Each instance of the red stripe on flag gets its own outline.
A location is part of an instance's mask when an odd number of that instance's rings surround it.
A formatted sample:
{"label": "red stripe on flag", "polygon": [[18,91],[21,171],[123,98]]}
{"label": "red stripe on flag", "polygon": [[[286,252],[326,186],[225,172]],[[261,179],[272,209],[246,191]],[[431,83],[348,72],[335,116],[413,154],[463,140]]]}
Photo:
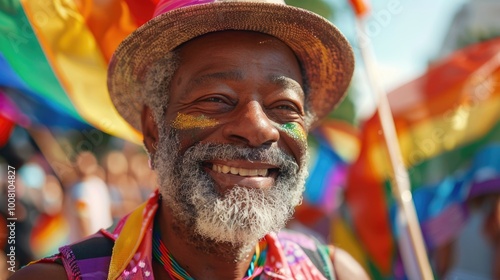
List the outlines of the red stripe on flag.
{"label": "red stripe on flag", "polygon": [[0,147],[3,147],[8,141],[13,130],[14,126],[14,122],[7,118],[1,115],[0,116]]}
{"label": "red stripe on flag", "polygon": [[142,25],[148,21],[153,18],[154,11],[157,3],[158,3],[158,0],[146,0],[148,1],[140,0],[141,1],[135,0],[125,0],[135,21],[138,27]]}

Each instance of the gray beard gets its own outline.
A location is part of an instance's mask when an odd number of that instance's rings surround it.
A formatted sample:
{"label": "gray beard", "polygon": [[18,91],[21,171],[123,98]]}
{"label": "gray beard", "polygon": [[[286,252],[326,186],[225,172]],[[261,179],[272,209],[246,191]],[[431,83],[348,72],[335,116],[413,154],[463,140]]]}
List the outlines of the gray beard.
{"label": "gray beard", "polygon": [[[183,154],[179,154],[179,141],[173,129],[170,135],[160,135],[159,145],[155,155],[154,166],[158,173],[160,189],[164,205],[170,208],[173,212],[175,221],[173,227],[174,231],[182,236],[195,247],[209,253],[218,248],[217,243],[229,243],[233,249],[232,254],[237,259],[244,258],[256,243],[260,239],[269,233],[279,231],[293,215],[294,209],[301,201],[307,174],[305,159],[301,160],[304,164],[299,167],[293,157],[276,147],[260,148],[244,148],[227,144],[204,144],[198,143],[188,148]],[[276,185],[266,190],[235,186],[222,195],[217,192],[215,182],[202,167],[202,163],[214,159],[223,160],[242,160],[263,162],[279,167],[279,173],[276,179]]]}

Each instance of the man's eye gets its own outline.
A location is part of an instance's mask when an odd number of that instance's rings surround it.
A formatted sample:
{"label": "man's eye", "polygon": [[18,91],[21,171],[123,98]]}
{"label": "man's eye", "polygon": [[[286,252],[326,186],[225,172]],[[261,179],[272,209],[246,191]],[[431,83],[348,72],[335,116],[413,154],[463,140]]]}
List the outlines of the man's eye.
{"label": "man's eye", "polygon": [[221,103],[227,103],[227,100],[223,99],[225,98],[217,97],[208,97],[210,98],[206,98],[202,101],[208,102]]}
{"label": "man's eye", "polygon": [[294,104],[288,103],[283,103],[281,104],[277,104],[274,108],[279,110],[295,112],[295,113],[299,113],[301,112],[299,108]]}
{"label": "man's eye", "polygon": [[296,108],[292,106],[286,105],[280,105],[275,108],[279,109],[286,110],[296,111]]}
{"label": "man's eye", "polygon": [[233,101],[227,97],[225,96],[213,95],[211,96],[206,96],[201,98],[194,103],[193,106],[197,106],[200,110],[204,110],[206,113],[211,112],[213,113],[226,111],[231,109],[234,105]]}

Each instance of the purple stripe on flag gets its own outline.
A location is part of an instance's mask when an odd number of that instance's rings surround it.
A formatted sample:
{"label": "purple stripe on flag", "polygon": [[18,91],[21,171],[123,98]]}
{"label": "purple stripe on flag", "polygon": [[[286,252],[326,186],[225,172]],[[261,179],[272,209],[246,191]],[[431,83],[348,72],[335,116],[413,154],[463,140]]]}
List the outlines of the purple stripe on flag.
{"label": "purple stripe on flag", "polygon": [[468,196],[469,198],[473,198],[484,195],[491,194],[500,194],[500,178],[495,178],[493,179],[488,180],[478,183],[474,183],[471,188],[470,192]]}
{"label": "purple stripe on flag", "polygon": [[327,179],[323,197],[321,204],[320,204],[322,208],[326,210],[326,213],[331,213],[340,205],[337,205],[338,200],[337,195],[339,191],[346,183],[346,176],[347,170],[346,166],[342,164],[335,165],[330,171],[330,175]]}
{"label": "purple stripe on flag", "polygon": [[31,122],[30,121],[28,117],[22,113],[7,95],[0,88],[0,115],[20,125],[25,127],[29,126]]}

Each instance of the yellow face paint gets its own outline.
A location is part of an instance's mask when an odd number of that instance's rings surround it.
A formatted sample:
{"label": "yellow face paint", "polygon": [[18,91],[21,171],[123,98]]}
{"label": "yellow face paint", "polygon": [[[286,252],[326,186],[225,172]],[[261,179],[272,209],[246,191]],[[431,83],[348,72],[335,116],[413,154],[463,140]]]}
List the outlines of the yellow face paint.
{"label": "yellow face paint", "polygon": [[286,123],[279,126],[279,129],[283,131],[289,135],[293,138],[302,142],[304,142],[307,140],[307,136],[303,128],[299,125],[295,123]]}
{"label": "yellow face paint", "polygon": [[181,113],[178,113],[176,119],[171,123],[172,128],[177,129],[183,130],[199,128],[205,128],[212,127],[218,124],[218,122],[203,115],[197,116],[193,116]]}

